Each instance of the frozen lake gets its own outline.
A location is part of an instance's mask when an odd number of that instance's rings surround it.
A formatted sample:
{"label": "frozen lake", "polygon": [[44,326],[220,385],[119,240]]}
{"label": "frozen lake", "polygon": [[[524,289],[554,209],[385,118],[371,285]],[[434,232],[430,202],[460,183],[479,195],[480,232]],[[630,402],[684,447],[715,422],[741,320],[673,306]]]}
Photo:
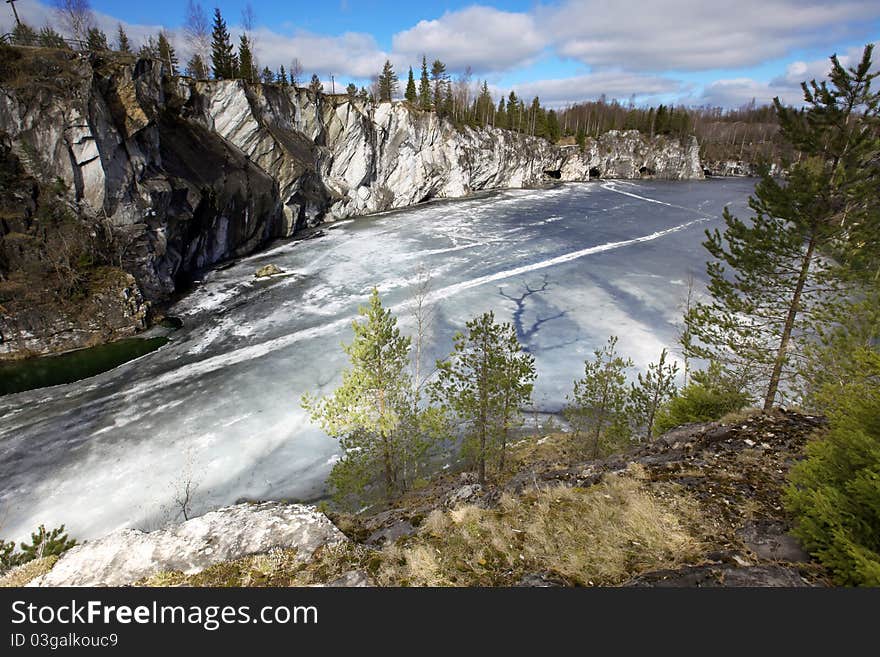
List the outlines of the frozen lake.
{"label": "frozen lake", "polygon": [[[449,353],[453,333],[472,317],[491,308],[502,321],[517,319],[522,341],[535,356],[539,372],[534,398],[540,409],[559,410],[586,358],[612,334],[619,335],[619,350],[642,368],[666,346],[674,353],[689,273],[695,274],[701,291],[706,254],[701,245],[704,229],[720,226],[724,206],[745,217],[752,180],[729,179],[693,182],[617,181],[570,184],[544,190],[516,190],[339,223],[319,239],[278,244],[229,268],[208,273],[196,289],[169,311],[185,321],[165,347],[110,371],[75,383],[0,397],[0,537],[22,539],[41,522],[51,527],[65,522],[71,535],[84,540],[123,526],[151,528],[159,523],[178,483],[187,471],[199,482],[195,510],[202,511],[242,499],[313,499],[323,494],[324,480],[337,453],[336,443],[310,423],[298,403],[303,392],[331,392],[346,362],[340,343],[351,339],[350,323],[376,284],[386,305],[397,311],[404,333],[413,330],[409,309],[420,265],[432,274],[430,301],[435,317],[427,362]],[[257,281],[253,271],[271,262],[289,274]]]}

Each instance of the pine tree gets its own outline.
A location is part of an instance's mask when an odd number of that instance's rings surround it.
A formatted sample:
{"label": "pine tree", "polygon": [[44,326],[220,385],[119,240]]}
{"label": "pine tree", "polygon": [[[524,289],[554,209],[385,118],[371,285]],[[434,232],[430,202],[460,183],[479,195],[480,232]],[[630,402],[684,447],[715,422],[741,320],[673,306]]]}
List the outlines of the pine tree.
{"label": "pine tree", "polygon": [[212,35],[211,55],[213,75],[215,79],[234,79],[235,75],[236,63],[232,45],[226,23],[222,16],[219,8],[215,8]]}
{"label": "pine tree", "polygon": [[318,75],[317,74],[313,74],[309,85],[309,89],[316,99],[323,93],[323,85]]}
{"label": "pine tree", "polygon": [[275,80],[275,75],[267,65],[261,72],[261,81],[265,84],[272,84]]}
{"label": "pine tree", "polygon": [[346,88],[346,92],[348,96],[350,102],[354,102],[357,96],[358,90],[355,84],[350,82]]}
{"label": "pine tree", "polygon": [[20,548],[22,553],[20,562],[25,562],[49,556],[59,555],[76,545],[76,541],[67,537],[64,524],[48,532],[44,525],[40,525],[36,531],[31,534],[31,544],[21,543]]}
{"label": "pine tree", "polygon": [[69,46],[61,34],[56,31],[52,27],[47,25],[40,29],[38,38],[40,47],[63,49],[69,49]]}
{"label": "pine tree", "polygon": [[466,455],[475,463],[480,482],[485,483],[488,462],[497,454],[498,469],[503,469],[510,429],[515,426],[520,407],[529,401],[536,376],[533,356],[523,352],[512,324],[497,324],[491,311],[466,323],[466,332],[455,335],[453,353],[444,361],[437,361],[438,378],[430,387],[431,398],[442,404],[441,408],[454,414],[464,421],[468,429],[464,447]]}
{"label": "pine tree", "polygon": [[409,69],[407,85],[405,95],[406,100],[412,104],[416,104],[418,97],[413,71],[411,66]]}
{"label": "pine tree", "polygon": [[19,23],[12,29],[12,42],[17,45],[32,46],[38,44],[38,36],[35,30],[25,23]]}
{"label": "pine tree", "polygon": [[256,81],[258,74],[254,62],[249,38],[245,33],[240,36],[238,59],[239,63],[239,74],[242,79],[251,82]]}
{"label": "pine tree", "polygon": [[318,400],[308,396],[303,397],[303,406],[328,434],[339,440],[343,451],[342,459],[334,466],[331,481],[340,497],[361,494],[374,480],[382,483],[386,499],[392,498],[398,489],[402,437],[400,431],[402,420],[409,412],[408,392],[412,388],[408,372],[410,339],[402,336],[390,311],[383,308],[378,292],[374,287],[368,305],[358,309],[362,321],[353,322],[354,338],[352,343],[343,346],[351,364],[343,373],[341,384],[331,396]]}
{"label": "pine tree", "polygon": [[647,372],[638,374],[638,385],[632,384],[631,396],[632,413],[637,425],[644,429],[646,437],[650,439],[654,434],[655,418],[659,409],[675,396],[676,390],[675,380],[678,370],[677,363],[668,364],[666,360],[669,352],[664,348],[661,352],[658,363],[649,364]]}
{"label": "pine tree", "polygon": [[146,42],[143,43],[138,51],[138,57],[146,59],[154,59],[158,58],[158,47],[155,39],[151,36],[149,36]]}
{"label": "pine tree", "polygon": [[419,94],[419,103],[420,109],[427,111],[431,109],[431,88],[427,65],[425,56],[423,56],[418,94]]}
{"label": "pine tree", "polygon": [[97,27],[92,27],[88,29],[86,39],[86,48],[91,52],[109,51],[109,47],[106,34]]}
{"label": "pine tree", "polygon": [[589,440],[588,446],[594,458],[598,458],[604,450],[611,449],[629,438],[628,403],[629,394],[626,385],[626,370],[633,366],[632,360],[619,357],[616,351],[617,337],[612,335],[605,346],[594,351],[594,359],[584,363],[584,377],[575,381],[572,395],[566,399],[570,402],[562,412],[575,430],[575,440],[579,440],[584,432]]}
{"label": "pine tree", "polygon": [[130,54],[132,51],[129,39],[121,23],[119,23],[117,30],[117,50],[118,52]]}
{"label": "pine tree", "polygon": [[159,58],[165,63],[171,76],[179,74],[177,68],[178,62],[175,50],[164,30],[159,32],[157,44]]}
{"label": "pine tree", "polygon": [[394,71],[390,60],[386,60],[381,73],[378,79],[379,102],[390,102],[399,90],[398,76]]}
{"label": "pine tree", "polygon": [[283,65],[281,65],[276,75],[276,81],[283,87],[287,87],[289,84],[288,77]]}
{"label": "pine tree", "polygon": [[774,99],[782,136],[800,150],[803,156],[791,169],[788,179],[782,184],[765,171],[749,204],[756,216],[745,222],[724,211],[725,232],[707,232],[706,248],[715,259],[707,264],[712,302],[697,304],[685,318],[691,338],[688,355],[716,360],[736,369],[751,372],[753,379],[764,385],[764,410],[770,410],[782,388],[792,383],[804,338],[810,336],[809,324],[840,290],[839,272],[830,271],[831,261],[818,255],[836,250],[846,257],[864,219],[876,211],[876,187],[869,163],[877,143],[877,132],[868,126],[877,116],[878,94],[870,90],[871,47],[866,47],[861,63],[847,71],[833,56],[830,82],[803,84],[806,112],[787,109]]}

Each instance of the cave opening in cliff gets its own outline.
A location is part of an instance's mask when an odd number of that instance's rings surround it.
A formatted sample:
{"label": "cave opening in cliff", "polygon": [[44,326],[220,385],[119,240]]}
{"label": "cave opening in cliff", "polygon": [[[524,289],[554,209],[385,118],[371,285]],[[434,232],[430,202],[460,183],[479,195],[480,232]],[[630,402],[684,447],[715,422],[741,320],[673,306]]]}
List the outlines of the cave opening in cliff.
{"label": "cave opening in cliff", "polygon": [[640,176],[654,176],[656,171],[652,168],[646,166],[642,166],[641,168],[640,166],[639,172]]}
{"label": "cave opening in cliff", "polygon": [[542,173],[550,178],[559,180],[562,176],[561,175],[561,170],[557,169],[553,170],[544,170]]}
{"label": "cave opening in cliff", "polygon": [[596,178],[600,178],[601,176],[601,172],[599,168],[595,167],[589,169],[589,178],[591,179]]}

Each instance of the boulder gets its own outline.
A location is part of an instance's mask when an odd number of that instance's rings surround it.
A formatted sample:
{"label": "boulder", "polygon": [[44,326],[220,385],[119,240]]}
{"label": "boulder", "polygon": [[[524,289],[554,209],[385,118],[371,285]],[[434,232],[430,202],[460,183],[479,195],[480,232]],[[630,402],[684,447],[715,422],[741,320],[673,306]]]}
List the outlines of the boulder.
{"label": "boulder", "polygon": [[268,264],[257,269],[255,273],[255,277],[260,278],[264,278],[283,273],[283,270],[277,266],[273,264]]}
{"label": "boulder", "polygon": [[214,564],[268,551],[273,548],[297,549],[297,558],[307,562],[318,547],[348,540],[325,516],[313,507],[295,504],[262,503],[258,504],[240,504],[220,509],[171,527],[147,533],[131,529],[118,530],[99,539],[78,545],[64,554],[47,574],[31,582],[31,586],[122,586],[163,571],[181,571],[187,574],[194,574]]}

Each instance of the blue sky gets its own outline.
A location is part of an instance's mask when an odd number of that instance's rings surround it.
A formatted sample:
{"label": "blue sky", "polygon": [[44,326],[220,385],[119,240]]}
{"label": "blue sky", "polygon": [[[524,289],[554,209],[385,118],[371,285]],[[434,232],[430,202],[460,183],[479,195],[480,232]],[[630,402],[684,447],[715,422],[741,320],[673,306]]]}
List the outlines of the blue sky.
{"label": "blue sky", "polygon": [[[326,81],[332,73],[338,83],[365,83],[389,57],[403,79],[408,65],[417,66],[422,54],[444,60],[456,75],[470,65],[475,79],[487,79],[496,94],[514,89],[523,97],[540,96],[543,102],[558,106],[603,95],[640,103],[675,102],[735,107],[755,98],[760,104],[779,94],[787,103],[800,100],[799,81],[825,75],[830,53],[855,58],[865,44],[880,39],[880,5],[879,1],[741,0],[730,4],[689,0],[558,0],[554,2],[440,2],[429,0],[407,3],[378,0],[331,0],[323,3],[251,0],[256,23],[253,35],[260,64],[289,67],[294,56],[301,61],[307,78],[315,71]],[[135,43],[164,26],[184,59],[191,49],[182,30],[185,0],[150,0],[146,2],[91,1],[97,23],[109,32],[118,20],[124,24]],[[49,0],[17,0],[22,18],[38,27],[48,21],[62,28]],[[245,0],[202,1],[206,13],[219,6],[234,35],[239,33]],[[4,5],[0,26],[11,27],[11,14]]]}

